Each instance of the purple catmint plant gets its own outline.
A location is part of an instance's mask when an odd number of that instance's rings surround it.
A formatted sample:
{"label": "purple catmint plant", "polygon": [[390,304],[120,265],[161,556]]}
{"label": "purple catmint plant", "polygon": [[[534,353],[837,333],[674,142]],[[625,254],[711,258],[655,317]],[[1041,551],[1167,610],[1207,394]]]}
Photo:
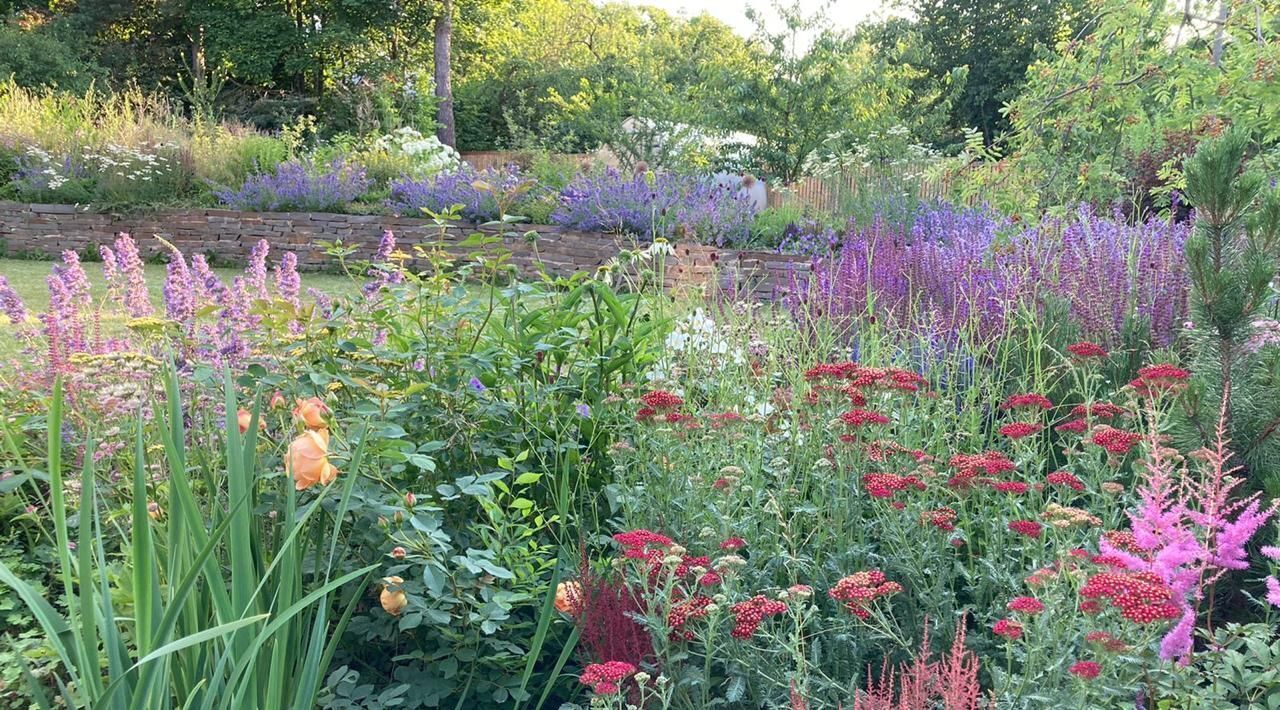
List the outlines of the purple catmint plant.
{"label": "purple catmint plant", "polygon": [[270,247],[268,240],[262,239],[255,244],[251,251],[245,274],[247,292],[255,298],[266,300],[271,297],[267,289],[267,263]]}
{"label": "purple catmint plant", "polygon": [[422,181],[407,177],[391,182],[387,206],[396,214],[422,218],[425,210],[438,215],[459,207],[458,215],[465,220],[478,223],[498,220],[502,215],[498,197],[519,193],[524,200],[534,197],[545,188],[533,184],[516,165],[488,169],[478,172],[464,163],[457,171],[439,174]]}
{"label": "purple catmint plant", "polygon": [[23,301],[4,276],[0,275],[0,310],[9,320],[12,325],[19,326],[27,321],[27,310]]}
{"label": "purple catmint plant", "polygon": [[280,298],[296,307],[300,306],[301,277],[298,271],[296,254],[292,252],[286,252],[282,256],[280,261],[275,270],[275,277],[276,291]]}
{"label": "purple catmint plant", "polygon": [[120,304],[130,318],[150,317],[154,312],[147,285],[144,266],[135,240],[127,233],[122,232],[117,234],[113,249],[103,248],[104,266],[104,275],[108,278],[109,295]]}
{"label": "purple catmint plant", "polygon": [[238,190],[227,188],[215,190],[214,194],[222,204],[237,210],[271,211],[294,210],[317,211],[339,211],[368,192],[371,182],[360,167],[336,160],[326,165],[318,165],[297,161],[287,161],[276,166],[273,172],[250,176]]}
{"label": "purple catmint plant", "polygon": [[385,288],[403,282],[403,274],[398,267],[392,260],[396,249],[396,242],[394,234],[391,230],[384,230],[381,237],[378,248],[374,255],[367,273],[369,280],[362,286],[362,291],[367,298],[373,298]]}
{"label": "purple catmint plant", "polygon": [[197,304],[197,286],[193,275],[188,267],[185,256],[175,248],[166,269],[166,275],[162,289],[167,317],[179,324],[182,331],[189,334],[194,324]]}
{"label": "purple catmint plant", "polygon": [[645,239],[661,237],[676,241],[688,241],[725,246],[743,245],[749,238],[754,212],[747,199],[709,180],[669,173],[628,176],[612,169],[597,173],[580,175],[561,191],[559,206],[552,216],[553,223],[569,229],[633,234]]}

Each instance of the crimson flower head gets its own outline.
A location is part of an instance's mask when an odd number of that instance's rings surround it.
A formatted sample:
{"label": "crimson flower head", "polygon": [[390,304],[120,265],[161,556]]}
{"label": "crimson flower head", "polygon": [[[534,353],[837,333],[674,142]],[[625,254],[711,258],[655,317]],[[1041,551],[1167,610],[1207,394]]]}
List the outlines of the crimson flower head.
{"label": "crimson flower head", "polygon": [[999,432],[1002,435],[1014,440],[1020,439],[1035,435],[1043,429],[1042,425],[1038,423],[1022,422],[1011,422],[1000,427]]}
{"label": "crimson flower head", "polygon": [[1125,643],[1116,637],[1106,632],[1100,631],[1094,631],[1087,633],[1084,640],[1088,643],[1095,644],[1109,652],[1116,653],[1125,651],[1128,647]]}
{"label": "crimson flower head", "polygon": [[840,415],[840,420],[845,424],[852,427],[859,427],[871,424],[878,425],[888,424],[890,420],[888,417],[880,413],[869,410],[859,408],[855,408]]}
{"label": "crimson flower head", "polygon": [[1012,611],[1033,615],[1041,612],[1045,609],[1044,604],[1034,597],[1028,596],[1021,596],[1013,598],[1007,605],[1007,608]]}
{"label": "crimson flower head", "polygon": [[1073,419],[1057,425],[1055,428],[1058,432],[1066,433],[1083,434],[1088,428],[1088,422],[1084,419]]}
{"label": "crimson flower head", "polygon": [[1042,409],[1046,410],[1052,408],[1053,404],[1051,400],[1039,393],[1024,393],[1012,395],[1003,402],[1000,408],[1004,410],[1021,409]]}
{"label": "crimson flower head", "polygon": [[736,551],[745,547],[746,545],[746,541],[738,537],[730,537],[720,543],[720,549],[728,551]]}
{"label": "crimson flower head", "polygon": [[767,617],[786,613],[788,607],[783,602],[769,599],[763,595],[757,595],[749,600],[735,604],[731,608],[731,612],[735,618],[735,626],[731,633],[732,638],[743,639],[750,638]]}
{"label": "crimson flower head", "polygon": [[1182,611],[1174,600],[1173,590],[1156,575],[1150,572],[1132,572],[1114,571],[1096,574],[1088,580],[1078,593],[1088,601],[1110,599],[1111,605],[1120,610],[1123,617],[1138,624],[1147,624],[1155,622],[1176,619],[1182,616]]}
{"label": "crimson flower head", "polygon": [[1066,350],[1074,356],[1081,359],[1102,358],[1108,357],[1109,353],[1101,346],[1095,343],[1087,341],[1081,341],[1067,346]]}
{"label": "crimson flower head", "polygon": [[993,633],[1011,640],[1016,640],[1022,636],[1023,632],[1023,626],[1017,622],[1006,618],[996,622],[993,627]]}
{"label": "crimson flower head", "polygon": [[1057,471],[1047,475],[1046,482],[1052,485],[1061,485],[1066,486],[1076,491],[1083,491],[1085,487],[1082,481],[1072,474],[1066,471]]}
{"label": "crimson flower head", "polygon": [[877,569],[854,573],[839,580],[834,587],[829,590],[828,595],[834,600],[844,602],[846,608],[857,617],[864,620],[870,617],[868,609],[877,599],[894,595],[904,590],[899,583],[887,580],[883,572]]}
{"label": "crimson flower head", "polygon": [[620,661],[609,661],[589,665],[584,668],[579,680],[584,685],[591,687],[593,693],[600,695],[614,695],[618,693],[623,682],[637,673],[637,669],[634,665]]}
{"label": "crimson flower head", "polygon": [[1084,679],[1094,679],[1101,673],[1101,667],[1098,663],[1091,661],[1079,661],[1071,666],[1068,670],[1072,674]]}
{"label": "crimson flower head", "polygon": [[1117,456],[1122,456],[1128,453],[1143,437],[1141,433],[1129,432],[1103,425],[1095,429],[1089,441],[1093,444],[1101,447],[1110,454]]}
{"label": "crimson flower head", "polygon": [[677,408],[684,404],[684,400],[680,397],[665,390],[655,390],[647,393],[641,397],[641,401],[646,407],[650,407],[656,410],[669,410]]}
{"label": "crimson flower head", "polygon": [[928,524],[940,530],[948,532],[954,531],[958,515],[954,509],[949,507],[945,507],[923,512],[919,515],[921,524]]}
{"label": "crimson flower head", "polygon": [[1180,391],[1186,387],[1190,374],[1187,370],[1168,364],[1158,364],[1141,368],[1136,379],[1132,380],[1129,384],[1140,396],[1153,398],[1162,394]]}
{"label": "crimson flower head", "polygon": [[991,484],[993,489],[1000,492],[1017,495],[1024,495],[1029,489],[1028,485],[1024,482],[1012,481],[1002,481]]}
{"label": "crimson flower head", "polygon": [[889,473],[868,473],[863,475],[862,482],[865,489],[872,497],[881,498],[892,498],[895,493],[911,489],[926,490],[926,484],[918,476],[910,474],[901,475]]}
{"label": "crimson flower head", "polygon": [[1008,523],[1008,529],[1013,532],[1029,538],[1040,538],[1042,527],[1038,522],[1027,520],[1016,520]]}

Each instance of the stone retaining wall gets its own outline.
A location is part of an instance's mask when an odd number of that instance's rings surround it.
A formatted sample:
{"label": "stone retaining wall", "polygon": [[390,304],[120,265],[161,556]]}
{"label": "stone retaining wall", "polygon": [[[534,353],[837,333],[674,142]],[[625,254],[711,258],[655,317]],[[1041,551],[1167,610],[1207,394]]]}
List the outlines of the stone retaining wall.
{"label": "stone retaining wall", "polygon": [[[241,264],[257,241],[267,239],[274,252],[294,251],[303,270],[322,270],[331,259],[318,242],[340,242],[356,248],[356,259],[367,259],[375,252],[383,229],[394,231],[401,246],[427,242],[442,244],[459,255],[474,250],[449,247],[478,231],[498,232],[463,224],[438,225],[429,220],[379,215],[354,215],[319,213],[260,213],[213,209],[165,210],[140,214],[95,212],[71,205],[28,204],[0,201],[0,243],[8,256],[38,254],[54,257],[66,249],[92,254],[99,245],[109,244],[117,232],[129,232],[137,239],[145,257],[164,251],[159,236],[189,254],[203,253],[220,264]],[[808,260],[800,257],[677,243],[675,256],[667,259],[666,287],[674,289],[703,287],[714,278],[724,287],[750,290],[756,298],[776,299],[785,293],[795,273],[808,271]],[[564,231],[552,226],[518,225],[508,231],[537,233],[536,240],[520,236],[504,236],[503,247],[511,252],[511,262],[528,275],[544,270],[552,275],[567,276],[579,271],[592,272],[610,261],[620,250],[635,247],[631,240],[613,235]]]}

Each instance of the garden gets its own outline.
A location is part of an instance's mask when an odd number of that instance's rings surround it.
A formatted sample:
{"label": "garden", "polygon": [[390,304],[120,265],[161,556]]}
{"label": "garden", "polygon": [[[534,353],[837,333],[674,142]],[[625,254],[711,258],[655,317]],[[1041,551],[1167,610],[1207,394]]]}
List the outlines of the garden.
{"label": "garden", "polygon": [[[1280,708],[1280,195],[1273,105],[1280,13],[1265,3],[1192,3],[1217,23],[1193,22],[1161,3],[1062,2],[1024,24],[1045,30],[1020,59],[954,60],[947,22],[1010,25],[1020,3],[919,3],[913,18],[885,17],[844,34],[791,6],[774,6],[787,28],[740,37],[712,17],[678,18],[611,4],[465,2],[410,28],[434,2],[390,18],[337,9],[291,45],[295,25],[254,18],[261,45],[293,48],[272,62],[255,62],[235,3],[192,11],[201,33],[162,13],[103,19],[87,10],[21,4],[0,32],[0,47],[35,49],[0,54],[0,199],[105,214],[338,213],[369,217],[368,230],[331,241],[245,240],[240,260],[148,233],[99,234],[93,247],[52,255],[6,250],[0,259],[0,708],[546,708],[691,709]],[[534,224],[611,239],[607,262],[571,273],[541,262]],[[101,47],[77,53],[70,33],[87,27],[147,58],[171,41],[190,57],[175,85]],[[456,96],[425,97],[442,82],[399,72],[427,60],[445,19],[456,23]],[[727,261],[741,250],[797,259],[765,298]],[[671,285],[690,244],[713,246],[715,278]],[[580,17],[591,18],[606,60],[569,49]],[[1017,80],[998,101],[980,88],[1011,60]],[[478,168],[458,148],[502,148],[503,162]],[[620,115],[653,117],[645,137],[615,129]],[[409,216],[425,225],[420,239],[378,225]],[[749,194],[757,175],[773,193],[763,208]],[[722,141],[729,129],[752,131],[751,145]],[[742,92],[720,116],[725,81]],[[357,58],[380,71],[350,79]],[[689,103],[711,117],[694,132]],[[783,40],[815,36],[807,51]]]}

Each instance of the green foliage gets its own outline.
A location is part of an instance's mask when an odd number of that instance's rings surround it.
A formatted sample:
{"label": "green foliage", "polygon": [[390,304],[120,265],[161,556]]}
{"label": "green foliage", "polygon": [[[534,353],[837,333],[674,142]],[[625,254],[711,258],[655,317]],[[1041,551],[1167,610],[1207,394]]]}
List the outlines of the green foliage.
{"label": "green foliage", "polygon": [[1268,474],[1280,457],[1274,436],[1280,425],[1280,398],[1275,393],[1276,364],[1274,356],[1258,342],[1249,340],[1262,324],[1256,319],[1273,299],[1272,283],[1277,271],[1276,250],[1280,243],[1280,190],[1273,189],[1263,195],[1264,178],[1259,172],[1242,171],[1250,141],[1244,130],[1234,130],[1201,145],[1186,167],[1187,197],[1196,208],[1196,221],[1185,250],[1191,284],[1192,317],[1195,324],[1193,369],[1197,375],[1195,396],[1188,406],[1188,425],[1206,446],[1212,440],[1220,417],[1239,459],[1266,479],[1255,481],[1255,485],[1280,486],[1280,479]]}
{"label": "green foliage", "polygon": [[[1280,83],[1275,81],[1276,66],[1280,66],[1280,45],[1275,40],[1280,24],[1274,2],[1223,3],[1195,1],[1185,5],[1191,12],[1184,17],[1182,4],[1106,0],[1087,21],[1079,37],[1060,37],[1053,53],[1028,67],[1026,89],[1004,109],[1013,129],[1008,144],[1006,165],[993,166],[993,183],[1010,179],[1044,206],[1085,200],[1104,205],[1125,200],[1138,210],[1167,206],[1169,188],[1180,186],[1182,162],[1200,138],[1217,134],[1228,122],[1248,132],[1264,146],[1276,145]],[[1264,151],[1257,160],[1270,161]],[[1222,23],[1198,20],[1207,17]]]}
{"label": "green foliage", "polygon": [[[1017,0],[912,0],[911,7],[922,39],[929,49],[926,66],[933,76],[943,77],[961,67],[967,68],[967,79],[953,105],[949,106],[950,130],[953,134],[967,128],[976,128],[989,143],[1010,124],[1000,109],[1020,94],[1027,77],[1027,68],[1040,54],[1060,41],[1077,39],[1091,5],[1087,0],[1050,0],[1030,3]],[[934,134],[935,141],[946,142],[947,135]]]}
{"label": "green foliage", "polygon": [[[102,505],[112,492],[100,489],[93,455],[85,455],[77,486],[72,488],[64,474],[61,386],[55,386],[49,413],[46,466],[61,607],[56,609],[40,590],[0,562],[0,581],[20,597],[37,621],[60,662],[54,681],[38,682],[23,663],[33,702],[51,708],[50,691],[69,707],[311,708],[321,685],[320,675],[337,643],[328,637],[331,622],[340,633],[348,616],[331,620],[330,607],[336,591],[346,586],[348,614],[372,568],[329,574],[341,526],[324,519],[343,520],[354,476],[348,476],[336,510],[326,510],[323,498],[301,503],[287,477],[260,472],[254,435],[243,441],[232,418],[223,433],[226,450],[188,450],[177,373],[166,376],[166,402],[157,406],[151,431],[140,414],[134,419],[131,481],[120,517],[129,525],[118,530],[111,511]],[[167,484],[152,483],[149,462],[161,452]],[[235,412],[235,394],[228,377],[225,406]],[[253,512],[280,505],[279,516],[256,517]],[[358,469],[362,450],[357,445],[350,463]],[[93,452],[94,442],[88,439],[84,451]],[[212,437],[212,427],[199,432]]]}
{"label": "green foliage", "polygon": [[1155,706],[1161,710],[1231,710],[1244,707],[1274,710],[1280,707],[1280,640],[1276,639],[1274,626],[1267,623],[1236,624],[1228,623],[1203,636],[1213,651],[1196,655],[1193,668],[1177,673],[1161,674],[1161,693],[1170,699],[1161,701]]}
{"label": "green foliage", "polygon": [[96,79],[102,78],[101,69],[83,62],[75,49],[63,34],[47,26],[25,27],[17,21],[5,21],[0,15],[0,80],[12,78],[19,86],[55,88],[79,92],[88,89]]}

